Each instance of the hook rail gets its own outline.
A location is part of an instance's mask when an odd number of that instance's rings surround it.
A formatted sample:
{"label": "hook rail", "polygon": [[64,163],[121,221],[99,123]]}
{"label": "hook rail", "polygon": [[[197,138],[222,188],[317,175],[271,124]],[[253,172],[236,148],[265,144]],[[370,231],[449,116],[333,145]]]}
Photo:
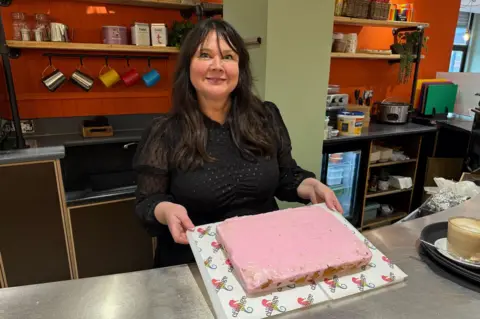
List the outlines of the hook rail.
{"label": "hook rail", "polygon": [[138,59],[161,60],[166,60],[170,58],[164,55],[160,56],[137,55],[113,55],[91,54],[84,54],[64,53],[45,53],[42,55],[51,59],[52,57],[67,58],[78,58],[82,59],[87,58],[104,58],[107,64],[109,59],[125,59],[129,60],[134,59]]}

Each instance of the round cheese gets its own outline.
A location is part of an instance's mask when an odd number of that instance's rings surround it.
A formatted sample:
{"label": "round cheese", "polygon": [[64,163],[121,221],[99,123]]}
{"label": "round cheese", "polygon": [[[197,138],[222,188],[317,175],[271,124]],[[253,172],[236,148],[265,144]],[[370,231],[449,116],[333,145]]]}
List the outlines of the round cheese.
{"label": "round cheese", "polygon": [[448,244],[447,248],[450,253],[475,262],[480,261],[480,220],[472,218],[462,217],[449,218],[448,225],[448,235],[447,233]]}

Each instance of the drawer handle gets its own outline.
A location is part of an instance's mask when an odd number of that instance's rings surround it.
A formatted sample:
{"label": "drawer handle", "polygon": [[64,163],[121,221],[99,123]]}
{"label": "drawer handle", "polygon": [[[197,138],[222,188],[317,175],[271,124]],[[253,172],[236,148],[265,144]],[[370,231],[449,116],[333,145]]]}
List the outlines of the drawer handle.
{"label": "drawer handle", "polygon": [[131,142],[133,143],[128,143],[124,145],[123,146],[124,149],[128,149],[132,146],[138,144],[137,142]]}

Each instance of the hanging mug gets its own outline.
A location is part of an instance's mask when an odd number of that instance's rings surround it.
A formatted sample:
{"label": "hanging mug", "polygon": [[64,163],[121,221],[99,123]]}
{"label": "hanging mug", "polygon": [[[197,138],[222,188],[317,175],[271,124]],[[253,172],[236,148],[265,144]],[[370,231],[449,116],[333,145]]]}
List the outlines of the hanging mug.
{"label": "hanging mug", "polygon": [[139,72],[134,68],[131,68],[129,63],[129,59],[127,56],[127,67],[129,68],[126,72],[122,74],[121,78],[124,83],[127,87],[133,86],[135,84],[139,81],[141,77]]}
{"label": "hanging mug", "polygon": [[94,79],[89,75],[85,73],[80,70],[83,66],[83,62],[81,60],[81,63],[79,67],[73,72],[70,78],[71,82],[82,89],[87,92],[91,90],[94,84]]}
{"label": "hanging mug", "polygon": [[158,83],[159,82],[161,78],[160,73],[156,70],[151,68],[150,58],[148,58],[148,69],[149,71],[142,76],[142,78],[144,82],[147,87],[151,87]]}
{"label": "hanging mug", "polygon": [[[99,78],[106,87],[109,88],[116,84],[116,83],[120,81],[120,75],[112,68],[106,64],[102,67],[102,68],[99,73]],[[103,71],[108,70],[105,72]]]}
{"label": "hanging mug", "polygon": [[159,82],[161,78],[160,74],[157,70],[153,69],[151,69],[151,70],[143,75],[142,78],[144,82],[147,87],[151,87],[158,83]]}
{"label": "hanging mug", "polygon": [[[42,73],[42,82],[48,90],[52,92],[56,91],[59,87],[63,85],[67,79],[65,75],[59,70],[55,68],[52,64],[50,58],[50,64],[46,67]],[[45,76],[45,73],[50,67],[53,71],[49,74]]]}

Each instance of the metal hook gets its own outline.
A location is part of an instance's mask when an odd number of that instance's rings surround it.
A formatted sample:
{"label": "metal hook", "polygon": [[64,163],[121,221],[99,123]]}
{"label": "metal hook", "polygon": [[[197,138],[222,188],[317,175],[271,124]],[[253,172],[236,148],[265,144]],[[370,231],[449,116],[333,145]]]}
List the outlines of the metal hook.
{"label": "metal hook", "polygon": [[151,57],[148,57],[148,67],[151,68]]}
{"label": "metal hook", "polygon": [[47,57],[49,58],[49,66],[52,66],[52,56]]}
{"label": "metal hook", "polygon": [[129,64],[130,59],[131,58],[127,56],[126,58],[127,62],[127,66],[130,67],[130,62]]}
{"label": "metal hook", "polygon": [[80,56],[80,66],[83,66],[83,56]]}
{"label": "metal hook", "polygon": [[109,65],[108,64],[108,58],[110,57],[106,56],[105,57],[105,64],[108,68]]}

